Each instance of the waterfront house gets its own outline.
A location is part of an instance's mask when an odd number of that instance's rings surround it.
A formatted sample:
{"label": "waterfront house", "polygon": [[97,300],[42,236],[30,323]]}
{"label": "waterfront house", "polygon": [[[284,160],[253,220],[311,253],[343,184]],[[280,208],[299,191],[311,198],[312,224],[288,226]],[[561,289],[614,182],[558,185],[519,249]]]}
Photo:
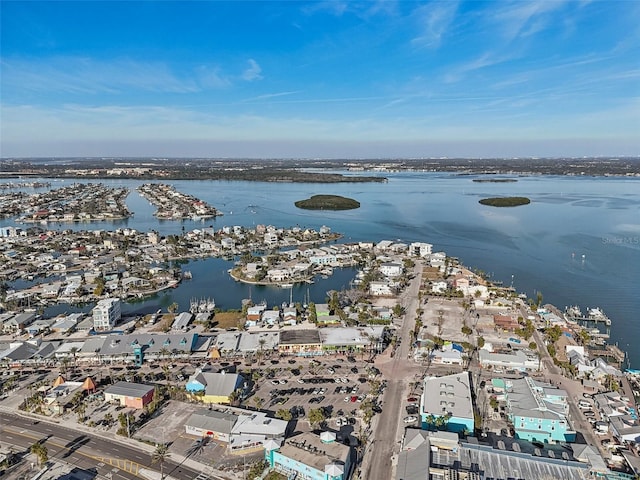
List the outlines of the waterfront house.
{"label": "waterfront house", "polygon": [[409,245],[409,251],[410,255],[422,257],[426,257],[431,255],[433,245],[428,243],[418,242],[414,242]]}
{"label": "waterfront house", "polygon": [[191,321],[193,317],[192,313],[188,312],[181,312],[175,319],[172,324],[171,329],[174,330],[186,331],[188,328],[188,326]]}
{"label": "waterfront house", "polygon": [[262,316],[262,313],[266,310],[267,306],[264,304],[259,304],[252,306],[248,307],[247,312],[247,320],[254,321],[260,321]]}
{"label": "waterfront house", "polygon": [[393,296],[393,291],[389,283],[385,281],[372,281],[369,285],[369,293],[374,296]]}
{"label": "waterfront house", "polygon": [[99,301],[94,308],[92,312],[94,323],[94,329],[97,331],[107,331],[113,329],[121,317],[121,301],[117,298],[108,298]]}

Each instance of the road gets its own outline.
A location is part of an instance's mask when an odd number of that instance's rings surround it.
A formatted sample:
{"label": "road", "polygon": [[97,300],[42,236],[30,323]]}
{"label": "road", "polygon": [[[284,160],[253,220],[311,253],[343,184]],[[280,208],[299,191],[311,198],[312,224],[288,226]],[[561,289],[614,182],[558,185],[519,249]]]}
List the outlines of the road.
{"label": "road", "polygon": [[[138,473],[140,469],[159,470],[158,464],[152,464],[149,452],[110,439],[71,429],[64,426],[44,421],[37,421],[7,413],[0,413],[0,436],[5,442],[27,449],[37,441],[42,441],[47,448],[50,458],[57,458],[83,469],[95,468],[101,478],[109,476],[115,480],[122,479],[139,479]],[[169,460],[164,463],[164,473],[179,479],[195,479],[201,472],[174,461]]]}
{"label": "road", "polygon": [[413,330],[415,325],[415,313],[418,307],[418,296],[422,275],[422,263],[417,263],[414,269],[415,276],[400,298],[400,303],[405,309],[404,320],[397,336],[401,343],[392,359],[382,357],[377,365],[387,382],[387,388],[383,397],[383,412],[378,416],[371,444],[366,455],[362,478],[374,480],[387,480],[393,478],[393,456],[399,452],[399,444],[404,428],[401,418],[404,412],[404,406],[405,390],[414,378],[416,371],[420,369],[407,359],[411,347],[409,332]]}

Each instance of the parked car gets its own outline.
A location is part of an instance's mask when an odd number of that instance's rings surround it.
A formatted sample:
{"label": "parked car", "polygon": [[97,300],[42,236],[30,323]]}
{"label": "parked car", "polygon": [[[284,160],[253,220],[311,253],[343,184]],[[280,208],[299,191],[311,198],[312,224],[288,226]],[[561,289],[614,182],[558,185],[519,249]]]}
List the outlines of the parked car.
{"label": "parked car", "polygon": [[407,402],[412,403],[414,403],[418,401],[419,400],[415,397],[409,397],[407,400]]}
{"label": "parked car", "polygon": [[403,422],[409,424],[407,423],[412,423],[418,420],[416,416],[406,416],[408,417],[404,417]]}

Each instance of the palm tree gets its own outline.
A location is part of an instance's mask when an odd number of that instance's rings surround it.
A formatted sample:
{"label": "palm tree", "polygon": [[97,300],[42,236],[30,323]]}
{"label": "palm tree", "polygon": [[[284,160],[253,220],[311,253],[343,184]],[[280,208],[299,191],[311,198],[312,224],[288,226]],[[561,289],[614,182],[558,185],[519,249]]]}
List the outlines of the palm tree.
{"label": "palm tree", "polygon": [[235,405],[239,404],[239,402],[241,398],[242,393],[240,389],[236,389],[228,396],[229,402],[232,405],[236,404]]}
{"label": "palm tree", "polygon": [[70,353],[71,353],[73,357],[74,369],[77,367],[77,353],[79,349],[77,347],[73,347],[70,349]]}
{"label": "palm tree", "polygon": [[257,410],[260,410],[263,405],[264,402],[262,398],[257,396],[255,396],[253,400],[253,404],[254,403]]}
{"label": "palm tree", "polygon": [[34,443],[30,449],[31,453],[36,455],[38,460],[38,465],[41,466],[48,461],[48,451],[46,446],[39,442]]}
{"label": "palm tree", "polygon": [[164,479],[164,475],[163,470],[164,462],[170,457],[170,453],[166,444],[158,444],[155,450],[152,455],[152,463],[160,463],[160,470],[161,480]]}

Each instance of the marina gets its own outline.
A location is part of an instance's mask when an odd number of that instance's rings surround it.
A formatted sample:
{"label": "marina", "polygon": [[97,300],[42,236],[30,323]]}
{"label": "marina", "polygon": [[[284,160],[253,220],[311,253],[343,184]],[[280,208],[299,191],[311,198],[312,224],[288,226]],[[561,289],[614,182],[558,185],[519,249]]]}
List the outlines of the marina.
{"label": "marina", "polygon": [[607,326],[611,326],[612,323],[610,318],[605,314],[601,308],[597,307],[591,308],[587,307],[587,314],[584,316],[579,306],[573,305],[575,306],[566,307],[565,314],[568,320],[575,322],[589,322],[602,323]]}

